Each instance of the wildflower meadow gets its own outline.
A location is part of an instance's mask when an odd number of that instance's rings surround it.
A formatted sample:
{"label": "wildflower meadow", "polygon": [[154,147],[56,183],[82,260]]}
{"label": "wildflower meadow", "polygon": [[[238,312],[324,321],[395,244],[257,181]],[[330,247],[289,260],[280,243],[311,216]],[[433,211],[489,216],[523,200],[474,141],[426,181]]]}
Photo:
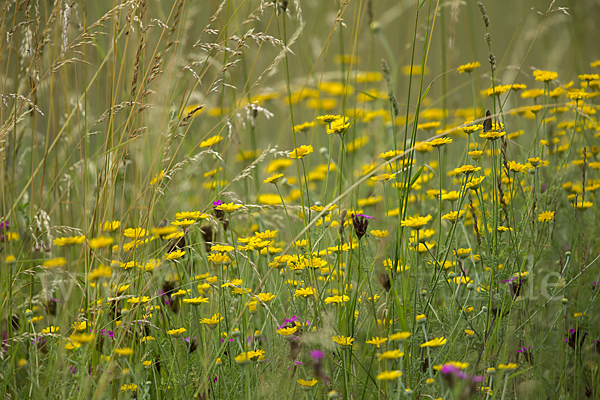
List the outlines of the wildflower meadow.
{"label": "wildflower meadow", "polygon": [[600,187],[600,124],[597,114],[600,89],[600,6],[596,0],[105,0],[4,0],[0,5],[0,386],[1,399],[450,399],[600,399],[600,233],[597,192]]}

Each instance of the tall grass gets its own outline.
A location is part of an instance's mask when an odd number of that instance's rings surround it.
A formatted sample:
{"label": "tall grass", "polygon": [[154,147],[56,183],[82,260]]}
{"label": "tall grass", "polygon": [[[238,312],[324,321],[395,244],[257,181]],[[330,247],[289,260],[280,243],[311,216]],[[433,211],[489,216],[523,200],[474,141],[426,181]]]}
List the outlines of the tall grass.
{"label": "tall grass", "polygon": [[598,312],[600,242],[596,235],[600,126],[597,120],[600,60],[588,38],[599,32],[593,22],[599,11],[593,2],[574,2],[567,7],[552,1],[463,2],[342,0],[334,2],[288,1],[157,2],[138,0],[108,2],[7,0],[0,11],[0,102],[1,253],[0,378],[4,398],[392,399],[411,398],[598,398],[600,343]]}

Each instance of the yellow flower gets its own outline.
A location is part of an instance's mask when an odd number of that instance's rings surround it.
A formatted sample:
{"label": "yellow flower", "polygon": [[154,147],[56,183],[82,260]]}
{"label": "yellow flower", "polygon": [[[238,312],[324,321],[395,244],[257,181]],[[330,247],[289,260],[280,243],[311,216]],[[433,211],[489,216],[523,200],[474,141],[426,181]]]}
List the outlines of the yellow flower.
{"label": "yellow flower", "polygon": [[511,89],[511,85],[502,85],[500,86],[496,86],[483,91],[481,93],[490,97],[493,96],[499,96]]}
{"label": "yellow flower", "polygon": [[58,238],[54,239],[54,242],[53,242],[55,246],[66,246],[76,244],[80,244],[84,242],[85,242],[85,236],[75,236],[73,237],[68,237]]}
{"label": "yellow flower", "polygon": [[[175,227],[187,227],[196,223],[196,220],[194,219],[184,219],[182,220],[177,220],[172,222],[172,225]],[[154,233],[154,228],[153,231]]]}
{"label": "yellow flower", "polygon": [[60,329],[60,327],[52,326],[48,326],[48,327],[41,330],[41,333],[44,334],[54,333],[58,333]]}
{"label": "yellow flower", "polygon": [[454,279],[448,279],[448,282],[453,282],[456,284],[467,284],[471,282],[472,281],[471,278],[470,278],[466,276],[462,276],[460,277],[454,277]]}
{"label": "yellow flower", "polygon": [[162,170],[150,181],[149,185],[154,186],[158,184],[162,179],[165,175],[165,171],[163,170]]}
{"label": "yellow flower", "polygon": [[376,72],[370,71],[364,72],[360,71],[362,72],[357,72],[356,77],[356,79],[358,83],[372,82],[377,82],[382,80],[382,75],[380,72]]}
{"label": "yellow flower", "polygon": [[[406,65],[401,68],[402,73],[405,75],[421,75],[421,73],[422,69],[420,65],[416,65],[412,64],[414,65]],[[423,70],[423,75],[427,75],[429,72],[429,67],[425,67],[424,72]]]}
{"label": "yellow flower", "polygon": [[195,305],[195,306],[207,303],[209,303],[209,299],[205,297],[200,297],[202,296],[198,297],[185,299],[183,299],[183,303],[188,304]]}
{"label": "yellow flower", "polygon": [[430,145],[434,147],[441,147],[445,145],[446,144],[452,143],[452,139],[445,137],[441,137],[443,138],[437,138],[427,143]]}
{"label": "yellow flower", "polygon": [[283,336],[289,336],[295,333],[298,329],[297,325],[293,327],[289,327],[283,328],[277,330],[277,333]]}
{"label": "yellow flower", "polygon": [[282,201],[280,196],[276,194],[262,194],[257,197],[257,202],[261,204],[270,205],[275,205],[282,204]]}
{"label": "yellow flower", "polygon": [[105,237],[99,236],[101,237],[90,239],[89,241],[89,245],[91,249],[103,248],[107,247],[113,243],[114,239],[110,237]]}
{"label": "yellow flower", "polygon": [[421,348],[426,347],[438,347],[445,344],[447,341],[447,339],[443,337],[438,337],[424,343],[420,345]]}
{"label": "yellow flower", "polygon": [[321,116],[318,116],[317,119],[318,120],[324,123],[330,123],[336,120],[341,118],[341,116],[339,115],[325,115]]}
{"label": "yellow flower", "polygon": [[416,230],[420,230],[421,229],[432,219],[432,215],[427,215],[426,217],[422,217],[418,216],[414,217],[409,217],[401,222],[401,226],[407,226],[412,228]]}
{"label": "yellow flower", "polygon": [[376,356],[378,360],[395,360],[399,358],[404,356],[404,352],[400,350],[390,350],[392,351],[387,351],[383,353],[379,354],[376,355]]}
{"label": "yellow flower", "polygon": [[230,257],[227,254],[223,253],[212,253],[207,256],[207,260],[212,262],[217,263],[229,264],[231,261]]}
{"label": "yellow flower", "polygon": [[555,212],[553,211],[543,211],[545,212],[541,212],[538,216],[538,221],[543,222],[549,222],[554,218]]}
{"label": "yellow flower", "polygon": [[249,356],[248,353],[242,353],[237,356],[233,359],[240,365],[245,365],[249,363],[251,361]]}
{"label": "yellow flower", "polygon": [[398,332],[389,336],[389,339],[392,341],[399,341],[403,342],[411,336],[411,333],[409,332]]}
{"label": "yellow flower", "polygon": [[143,296],[139,297],[133,297],[127,300],[128,303],[136,304],[141,303],[146,303],[150,301],[150,297],[148,296]]}
{"label": "yellow flower", "polygon": [[462,73],[466,72],[469,73],[473,71],[475,69],[481,66],[482,65],[478,62],[472,62],[474,63],[469,63],[462,65],[457,68],[458,73]]}
{"label": "yellow flower", "polygon": [[[70,338],[73,341],[80,344],[84,343],[88,343],[92,341],[95,337],[95,335],[93,334],[89,334],[83,333],[81,334],[71,335]],[[75,346],[78,347],[80,346]]]}
{"label": "yellow flower", "polygon": [[448,220],[453,222],[461,218],[465,211],[461,210],[460,212],[458,211],[453,211],[442,216],[441,218],[444,220]]}
{"label": "yellow flower", "polygon": [[578,209],[584,210],[589,208],[594,204],[590,201],[584,201],[580,199],[580,200],[577,201],[577,203],[573,203],[572,206],[577,208]]}
{"label": "yellow flower", "polygon": [[567,98],[571,100],[580,100],[589,98],[589,96],[590,94],[584,91],[580,90],[574,90],[576,91],[571,91],[567,93]]}
{"label": "yellow flower", "polygon": [[475,332],[474,331],[469,329],[465,329],[464,331],[467,336],[470,337],[474,336],[475,334]]}
{"label": "yellow flower", "polygon": [[104,222],[102,230],[106,232],[110,232],[114,231],[120,227],[120,221],[115,221],[108,221]]}
{"label": "yellow flower", "polygon": [[578,78],[581,80],[590,81],[594,80],[598,80],[600,79],[600,75],[598,74],[581,74],[583,75],[578,75]]}
{"label": "yellow flower", "polygon": [[483,125],[479,124],[472,124],[472,122],[470,122],[466,124],[470,124],[463,127],[462,129],[465,133],[470,134],[474,133],[475,131],[483,129]]}
{"label": "yellow flower", "polygon": [[465,174],[470,174],[477,171],[481,170],[481,167],[475,167],[467,164],[453,170],[453,172],[455,175],[461,173],[467,175]]}
{"label": "yellow flower", "polygon": [[223,137],[219,135],[215,135],[207,139],[208,140],[201,141],[200,146],[200,148],[210,147],[215,144],[219,142],[223,139]]}
{"label": "yellow flower", "polygon": [[202,318],[199,322],[202,324],[206,324],[209,328],[214,329],[219,322],[224,318],[222,317],[221,317],[219,313],[215,313],[211,318]]}
{"label": "yellow flower", "polygon": [[550,71],[536,70],[537,71],[533,71],[533,77],[534,75],[536,81],[548,82],[553,80],[557,78],[558,77],[558,73]]}
{"label": "yellow flower", "polygon": [[506,135],[506,132],[504,131],[488,131],[488,132],[480,134],[479,136],[482,138],[488,139],[488,140],[492,141],[496,140],[501,137]]}
{"label": "yellow flower", "polygon": [[102,277],[109,278],[111,277],[112,273],[112,268],[108,266],[101,265],[96,269],[92,270],[88,275],[88,280],[92,281],[96,280]]}
{"label": "yellow flower", "polygon": [[167,331],[167,334],[172,336],[177,337],[183,333],[187,331],[187,329],[183,327],[181,328],[175,329],[171,329]]}
{"label": "yellow flower", "polygon": [[224,211],[228,213],[232,213],[233,211],[237,210],[243,206],[240,204],[228,203],[224,203],[219,205],[215,208],[218,210]]}
{"label": "yellow flower", "polygon": [[123,234],[126,237],[133,239],[137,239],[142,238],[148,236],[149,232],[145,229],[141,228],[126,228]]}
{"label": "yellow flower", "polygon": [[527,172],[527,166],[524,165],[515,161],[509,161],[508,164],[508,168],[510,171],[519,172]]}
{"label": "yellow flower", "polygon": [[423,123],[417,125],[417,129],[424,130],[428,130],[436,128],[440,126],[441,125],[441,121],[432,121]]}
{"label": "yellow flower", "polygon": [[481,184],[485,178],[485,176],[480,176],[482,177],[473,178],[465,185],[467,189],[469,189],[476,190]]}
{"label": "yellow flower", "polygon": [[117,348],[113,351],[117,354],[126,357],[131,355],[135,352],[134,351],[133,349],[129,347],[124,347],[126,348]]}
{"label": "yellow flower", "polygon": [[403,153],[399,150],[393,150],[379,154],[378,158],[384,159],[387,161]]}
{"label": "yellow flower", "polygon": [[515,363],[510,363],[506,364],[502,364],[498,365],[498,369],[500,370],[504,370],[511,371],[517,368],[519,366]]}
{"label": "yellow flower", "polygon": [[294,126],[294,132],[298,133],[299,132],[304,132],[311,128],[315,126],[315,122],[314,121],[312,122],[306,122],[302,124]]}
{"label": "yellow flower", "polygon": [[166,254],[166,259],[170,260],[174,260],[182,257],[186,252],[182,250],[176,250]]}
{"label": "yellow flower", "polygon": [[542,89],[528,89],[530,90],[526,90],[521,93],[521,97],[525,99],[530,98],[534,99],[544,94],[544,90]]}
{"label": "yellow flower", "polygon": [[470,248],[461,248],[457,250],[453,250],[453,254],[458,257],[463,259],[467,257],[472,251],[472,249]]}
{"label": "yellow flower", "polygon": [[343,335],[339,335],[337,336],[333,336],[332,339],[334,342],[341,346],[349,346],[353,344],[354,338],[342,336]]}
{"label": "yellow flower", "polygon": [[208,218],[208,215],[203,213],[199,211],[187,211],[183,212],[177,212],[175,218],[178,220],[182,220],[189,219],[196,220],[204,218]]}
{"label": "yellow flower", "polygon": [[370,233],[374,236],[378,238],[384,238],[388,236],[389,234],[390,233],[386,230],[371,230]]}
{"label": "yellow flower", "polygon": [[265,183],[271,183],[275,184],[280,178],[284,176],[283,172],[278,174],[274,175],[269,177],[262,182]]}
{"label": "yellow flower", "polygon": [[347,118],[346,117],[342,117],[342,118],[337,119],[330,123],[330,125],[327,129],[327,134],[335,133],[341,135],[349,128],[351,124],[346,122]]}
{"label": "yellow flower", "polygon": [[294,295],[294,297],[302,297],[306,298],[306,297],[315,295],[316,294],[316,290],[315,289],[311,287],[307,287],[307,288],[296,289]]}
{"label": "yellow flower", "polygon": [[376,378],[378,380],[394,380],[402,376],[402,372],[397,370],[398,371],[384,371],[378,374]]}
{"label": "yellow flower", "polygon": [[392,179],[394,179],[396,178],[396,174],[395,173],[391,174],[386,173],[380,175],[371,177],[371,180],[374,181],[382,181],[386,182]]}
{"label": "yellow flower", "polygon": [[385,343],[388,339],[386,338],[373,337],[372,339],[366,341],[367,344],[371,344],[379,348],[381,344]]}
{"label": "yellow flower", "polygon": [[313,387],[318,381],[318,380],[313,378],[312,380],[308,381],[301,379],[297,380],[298,383],[303,387]]}
{"label": "yellow flower", "polygon": [[442,365],[437,365],[433,366],[433,369],[437,371],[441,370],[444,366],[453,366],[457,368],[462,370],[466,369],[469,365],[469,363],[456,361],[450,361]]}
{"label": "yellow flower", "polygon": [[327,297],[324,299],[324,303],[327,304],[333,304],[331,303],[337,304],[344,303],[348,301],[349,301],[349,296],[345,295],[336,295],[334,296]]}
{"label": "yellow flower", "polygon": [[288,157],[294,159],[300,159],[304,157],[304,156],[313,152],[313,147],[310,145],[303,145],[299,147],[288,153]]}
{"label": "yellow flower", "polygon": [[261,302],[266,303],[275,298],[277,296],[270,294],[272,293],[258,293],[260,294],[256,295],[256,298],[260,300]]}
{"label": "yellow flower", "polygon": [[57,268],[66,265],[66,259],[63,257],[56,257],[58,258],[49,259],[45,261],[44,260],[43,266],[49,269],[52,268]]}

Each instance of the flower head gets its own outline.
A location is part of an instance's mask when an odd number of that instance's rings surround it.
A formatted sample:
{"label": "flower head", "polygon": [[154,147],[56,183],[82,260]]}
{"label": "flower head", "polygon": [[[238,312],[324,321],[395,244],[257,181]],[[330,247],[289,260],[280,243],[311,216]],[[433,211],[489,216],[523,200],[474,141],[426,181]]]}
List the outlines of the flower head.
{"label": "flower head", "polygon": [[554,220],[555,212],[553,211],[542,211],[538,216],[538,221],[543,222],[548,222],[552,221],[553,218]]}
{"label": "flower head", "polygon": [[394,380],[402,376],[402,372],[397,370],[395,371],[384,371],[378,374],[376,378],[378,380]]}
{"label": "flower head", "polygon": [[475,69],[481,66],[482,65],[478,62],[471,62],[473,63],[469,63],[459,66],[457,69],[458,73],[465,73],[465,72],[469,73],[473,71]]}
{"label": "flower head", "polygon": [[443,337],[439,337],[428,341],[420,345],[420,347],[438,347],[445,344],[447,341],[447,339]]}
{"label": "flower head", "polygon": [[337,335],[339,336],[333,336],[332,339],[334,342],[343,347],[352,345],[354,338],[350,337],[346,337],[342,335]]}
{"label": "flower head", "polygon": [[534,71],[533,72],[533,77],[534,75],[536,81],[548,82],[553,80],[557,78],[558,77],[558,73],[550,71],[538,70]]}
{"label": "flower head", "polygon": [[379,348],[381,344],[385,343],[388,339],[386,338],[373,337],[372,339],[366,341],[367,344],[371,344]]}
{"label": "flower head", "polygon": [[419,216],[411,217],[409,217],[401,222],[401,226],[405,226],[410,227],[416,230],[420,230],[421,229],[432,219],[432,215],[428,215],[424,217]]}
{"label": "flower head", "polygon": [[309,145],[303,145],[299,147],[288,153],[288,157],[294,159],[300,159],[304,157],[304,156],[313,152],[313,147]]}

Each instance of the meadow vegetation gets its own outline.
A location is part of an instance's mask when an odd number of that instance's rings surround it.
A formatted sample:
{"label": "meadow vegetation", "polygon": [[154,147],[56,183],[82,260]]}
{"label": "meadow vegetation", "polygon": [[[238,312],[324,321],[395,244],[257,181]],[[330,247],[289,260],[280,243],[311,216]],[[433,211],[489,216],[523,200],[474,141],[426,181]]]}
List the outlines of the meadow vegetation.
{"label": "meadow vegetation", "polygon": [[283,0],[163,1],[7,0],[0,8],[0,336],[0,382],[3,399],[484,399],[600,399],[599,248],[597,192],[600,187],[598,96],[600,92],[600,49],[594,46],[600,9],[590,1],[497,1]]}

